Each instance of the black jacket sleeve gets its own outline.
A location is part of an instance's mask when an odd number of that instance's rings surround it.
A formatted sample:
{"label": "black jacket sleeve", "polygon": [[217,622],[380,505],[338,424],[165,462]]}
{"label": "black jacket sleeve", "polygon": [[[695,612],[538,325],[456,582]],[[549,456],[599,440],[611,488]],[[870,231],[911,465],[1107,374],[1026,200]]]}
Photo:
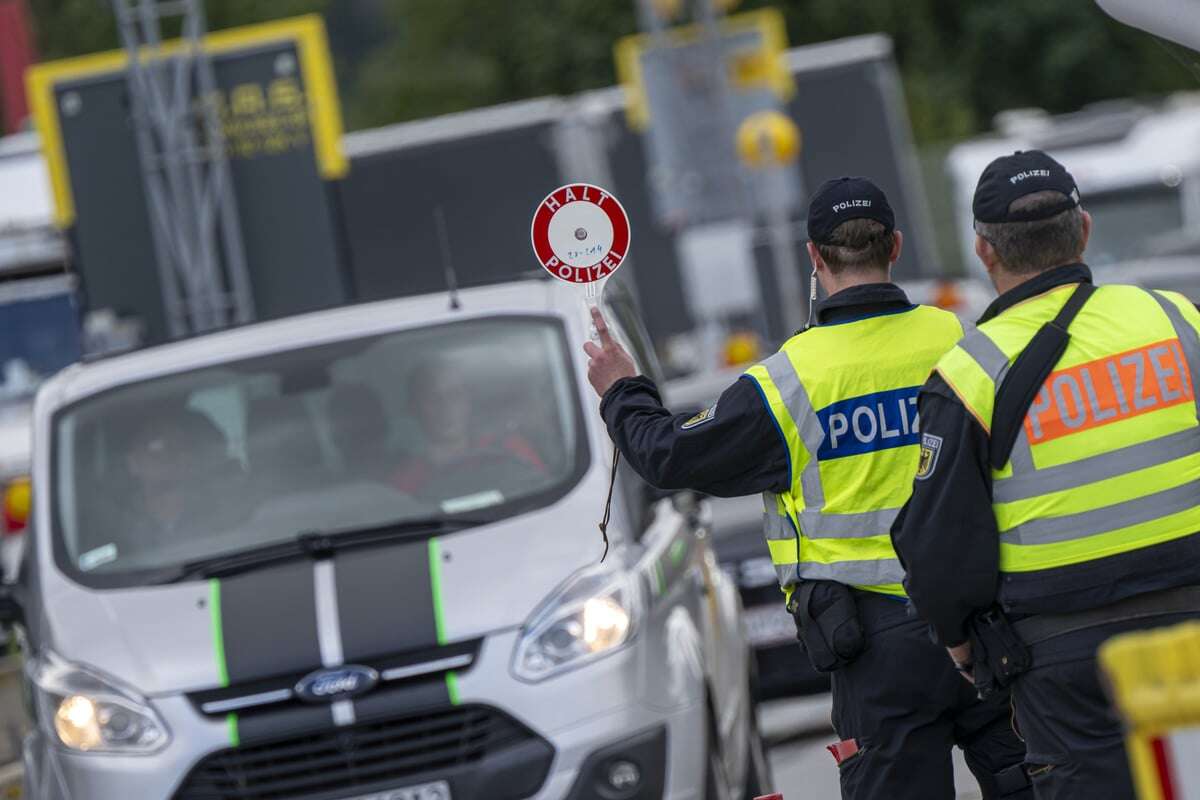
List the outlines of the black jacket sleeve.
{"label": "black jacket sleeve", "polygon": [[663,406],[655,383],[643,376],[619,380],[605,393],[600,409],[612,439],[623,456],[643,479],[659,489],[692,489],[718,496],[741,496],[765,491],[786,492],[790,475],[787,448],[753,380],[743,377],[725,390],[714,405],[697,415],[673,414]]}
{"label": "black jacket sleeve", "polygon": [[912,495],[892,526],[892,541],[907,574],[904,585],[919,616],[930,624],[938,641],[949,647],[966,640],[965,622],[973,611],[989,607],[995,600],[998,584],[999,537],[991,503],[991,475],[988,463],[988,437],[979,423],[966,409],[936,372],[923,387],[918,402],[922,444],[922,462],[914,482]]}

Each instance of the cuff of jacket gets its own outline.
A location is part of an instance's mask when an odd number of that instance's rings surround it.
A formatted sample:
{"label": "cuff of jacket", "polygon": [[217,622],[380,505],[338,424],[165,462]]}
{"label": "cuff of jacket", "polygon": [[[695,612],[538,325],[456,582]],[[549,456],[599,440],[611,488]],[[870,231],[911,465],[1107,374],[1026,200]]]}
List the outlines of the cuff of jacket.
{"label": "cuff of jacket", "polygon": [[609,412],[613,407],[613,402],[627,391],[638,388],[649,391],[658,397],[657,387],[651,379],[642,375],[622,378],[613,383],[602,397],[599,410],[602,417],[609,426],[613,422],[609,418]]}

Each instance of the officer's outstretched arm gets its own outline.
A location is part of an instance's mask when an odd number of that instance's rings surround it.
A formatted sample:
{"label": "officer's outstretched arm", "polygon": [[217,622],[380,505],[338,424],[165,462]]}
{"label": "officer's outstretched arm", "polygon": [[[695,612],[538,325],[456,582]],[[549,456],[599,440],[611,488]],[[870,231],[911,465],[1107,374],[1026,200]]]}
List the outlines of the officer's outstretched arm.
{"label": "officer's outstretched arm", "polygon": [[786,491],[790,477],[787,451],[782,438],[751,379],[741,378],[725,390],[715,404],[696,414],[674,414],[663,406],[655,383],[642,376],[620,380],[605,394],[600,409],[613,441],[635,470],[650,484],[665,490],[692,489],[721,497]]}
{"label": "officer's outstretched arm", "polygon": [[654,487],[667,490],[692,489],[723,497],[786,490],[790,479],[786,446],[751,381],[742,378],[725,390],[717,402],[697,415],[674,414],[664,407],[654,381],[637,375],[633,360],[612,336],[599,309],[591,310],[600,343],[587,342],[583,348],[589,358],[588,379],[601,398],[601,412],[614,443],[636,472]]}

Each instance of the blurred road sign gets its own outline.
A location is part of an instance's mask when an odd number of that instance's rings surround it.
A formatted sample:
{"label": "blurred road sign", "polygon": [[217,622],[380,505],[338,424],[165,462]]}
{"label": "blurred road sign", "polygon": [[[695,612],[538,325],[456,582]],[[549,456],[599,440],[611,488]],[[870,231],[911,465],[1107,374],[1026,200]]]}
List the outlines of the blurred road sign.
{"label": "blurred road sign", "polygon": [[[632,127],[646,130],[656,215],[660,223],[673,230],[689,225],[747,216],[767,203],[790,210],[798,204],[798,194],[793,187],[754,208],[758,192],[750,192],[751,177],[737,159],[734,141],[739,125],[747,118],[764,111],[777,111],[795,90],[785,57],[786,39],[782,15],[772,8],[729,17],[714,26],[690,25],[655,34],[643,34],[620,39],[615,48],[617,71],[626,92],[627,116]],[[791,175],[796,175],[795,167],[782,167]],[[798,183],[798,179],[783,182],[784,187]]]}
{"label": "blurred road sign", "polygon": [[[723,18],[719,25],[720,38],[710,56],[721,56],[732,87],[739,91],[767,90],[783,102],[791,98],[795,89],[787,61],[786,29],[782,15],[777,9],[767,8]],[[643,130],[650,124],[652,104],[647,94],[647,86],[643,60],[646,53],[652,50],[671,50],[689,45],[710,43],[707,31],[698,23],[668,30],[661,38],[647,33],[623,37],[616,43],[614,51],[618,78],[625,92],[627,116],[630,126],[637,130]]]}
{"label": "blurred road sign", "polygon": [[549,194],[536,208],[531,227],[531,238],[534,251],[540,263],[551,275],[566,282],[588,284],[607,278],[619,267],[627,254],[630,241],[630,224],[624,208],[608,191],[592,184],[576,183],[560,187]]}
{"label": "blurred road sign", "polygon": [[[219,31],[202,40],[213,65],[218,90],[198,101],[217,108],[240,218],[257,319],[267,319],[340,304],[348,298],[341,269],[338,224],[326,182],[343,178],[348,166],[341,149],[342,124],[323,22],[315,15]],[[26,74],[30,100],[51,177],[56,223],[70,233],[77,267],[82,276],[88,310],[108,309],[142,320],[148,344],[169,338],[147,200],[141,178],[125,73],[129,58],[123,50],[36,65]],[[180,52],[180,42],[163,43],[163,55]]]}

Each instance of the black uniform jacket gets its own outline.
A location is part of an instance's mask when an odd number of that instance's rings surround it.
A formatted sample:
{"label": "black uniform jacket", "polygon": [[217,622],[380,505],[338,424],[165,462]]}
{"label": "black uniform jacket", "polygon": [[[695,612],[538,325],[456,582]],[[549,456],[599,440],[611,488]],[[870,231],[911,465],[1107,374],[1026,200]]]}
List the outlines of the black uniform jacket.
{"label": "black uniform jacket", "polygon": [[[789,466],[786,445],[754,380],[743,376],[725,390],[714,405],[700,415],[674,414],[664,408],[655,383],[642,375],[617,381],[603,397],[600,409],[614,443],[636,472],[651,485],[666,490],[690,488],[717,496],[740,496],[768,491],[782,493],[789,489]],[[833,294],[816,308],[818,323],[840,322],[912,305],[902,290],[890,283],[858,285]]]}
{"label": "black uniform jacket", "polygon": [[[997,601],[1014,616],[1084,610],[1155,589],[1197,582],[1186,574],[1196,562],[1199,537],[1194,536],[1091,562],[1048,570],[999,576],[999,533],[992,506],[992,485],[987,434],[937,372],[922,387],[918,403],[921,432],[939,437],[942,442],[929,475],[915,481],[912,496],[892,526],[892,541],[907,574],[904,584],[917,613],[932,626],[935,637],[944,645],[957,645],[966,639],[964,624],[973,611],[988,608]],[[1075,264],[1053,268],[1000,295],[978,321],[984,323],[1017,303],[1061,285],[1093,280],[1087,265]],[[1171,564],[1179,564],[1178,575],[1172,574]],[[1130,578],[1140,574],[1153,578]]]}

